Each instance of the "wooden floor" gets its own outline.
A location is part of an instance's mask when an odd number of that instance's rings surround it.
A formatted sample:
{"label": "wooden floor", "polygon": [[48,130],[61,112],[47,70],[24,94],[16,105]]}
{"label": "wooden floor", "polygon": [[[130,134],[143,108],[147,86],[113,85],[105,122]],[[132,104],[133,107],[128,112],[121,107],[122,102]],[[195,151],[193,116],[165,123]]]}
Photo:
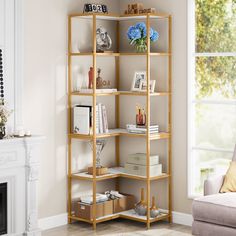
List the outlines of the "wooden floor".
{"label": "wooden floor", "polygon": [[191,227],[184,226],[175,224],[170,224],[163,222],[153,223],[150,230],[146,230],[145,225],[141,223],[131,221],[122,219],[119,219],[108,222],[101,223],[97,225],[97,230],[93,232],[91,225],[84,223],[80,222],[46,231],[41,234],[44,236],[93,236],[97,235],[101,236],[103,235],[126,236],[182,236],[187,236],[191,235]]}

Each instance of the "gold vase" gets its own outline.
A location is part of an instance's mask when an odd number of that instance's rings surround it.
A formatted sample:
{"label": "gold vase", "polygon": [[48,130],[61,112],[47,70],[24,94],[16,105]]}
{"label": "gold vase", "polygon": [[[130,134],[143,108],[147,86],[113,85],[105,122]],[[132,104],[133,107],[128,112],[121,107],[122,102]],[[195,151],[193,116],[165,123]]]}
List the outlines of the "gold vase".
{"label": "gold vase", "polygon": [[144,199],[144,188],[142,188],[141,191],[141,198],[140,203],[139,201],[136,205],[135,203],[135,211],[138,215],[143,216],[145,216],[147,213],[147,205]]}
{"label": "gold vase", "polygon": [[155,202],[155,198],[153,195],[152,200],[152,205],[150,209],[150,216],[153,218],[157,217],[160,213],[160,211],[156,206]]}

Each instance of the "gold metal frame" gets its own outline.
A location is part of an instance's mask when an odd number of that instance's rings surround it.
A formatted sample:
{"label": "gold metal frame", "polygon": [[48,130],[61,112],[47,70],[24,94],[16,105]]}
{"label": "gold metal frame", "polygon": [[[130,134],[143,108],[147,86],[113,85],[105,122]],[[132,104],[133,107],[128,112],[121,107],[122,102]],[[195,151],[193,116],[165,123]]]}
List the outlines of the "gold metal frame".
{"label": "gold metal frame", "polygon": [[[157,221],[167,219],[171,222],[172,220],[172,181],[171,177],[172,169],[172,149],[171,145],[172,107],[172,57],[172,17],[167,14],[156,14],[126,15],[120,16],[112,14],[91,14],[73,14],[68,16],[68,222],[70,223],[74,220],[92,223],[95,231],[96,227],[96,224],[102,222],[118,218],[123,218],[137,221],[145,223],[148,229],[150,228],[150,224]],[[93,218],[91,221],[72,216],[71,212],[72,202],[72,179],[83,180],[88,180],[92,181],[93,187],[93,206],[96,206],[96,182],[101,180],[116,178],[116,189],[119,190],[119,177],[128,178],[146,181],[147,203],[148,212],[146,219],[121,214],[116,214],[100,219],[96,219],[96,207],[93,207]],[[147,167],[147,176],[143,177],[133,176],[125,174],[113,174],[105,176],[96,176],[96,142],[97,138],[104,138],[115,137],[116,166],[119,166],[120,162],[120,136],[135,137],[142,137],[146,139]],[[120,95],[129,96],[146,96],[147,128],[148,132],[145,134],[131,134],[119,131],[106,134],[96,134],[96,96],[115,96],[116,114],[115,118],[117,129],[120,125],[120,116],[119,112],[120,102]],[[116,65],[116,84],[118,92],[110,93],[96,94],[96,73],[94,73],[93,93],[89,94],[76,92],[72,92],[72,76],[71,69],[72,57],[75,56],[92,56],[94,72],[96,72],[97,56],[114,56]],[[147,92],[141,92],[119,91],[120,74],[119,72],[120,56],[146,56],[147,88]],[[145,19],[147,27],[147,53],[119,53],[119,43],[120,39],[119,30],[120,26],[119,21],[122,20],[130,20],[138,19]],[[93,135],[81,135],[72,133],[72,96],[92,96],[93,104]],[[89,177],[80,176],[72,173],[72,139],[93,140],[93,176]],[[93,25],[93,53],[72,53],[71,49],[72,27],[72,17],[82,17],[92,19]],[[117,53],[96,53],[96,23],[97,19],[117,20],[116,32],[117,30]],[[150,100],[151,96],[168,96],[168,131],[159,134],[151,135],[149,131],[150,123]],[[150,183],[154,180],[160,180],[163,179],[168,179],[168,213],[152,220],[150,217]],[[150,140],[168,139],[168,173],[155,177],[150,177]],[[160,92],[150,93],[150,62],[153,56],[168,56],[168,92]],[[168,52],[158,53],[154,53],[150,52],[150,19],[168,19]]]}

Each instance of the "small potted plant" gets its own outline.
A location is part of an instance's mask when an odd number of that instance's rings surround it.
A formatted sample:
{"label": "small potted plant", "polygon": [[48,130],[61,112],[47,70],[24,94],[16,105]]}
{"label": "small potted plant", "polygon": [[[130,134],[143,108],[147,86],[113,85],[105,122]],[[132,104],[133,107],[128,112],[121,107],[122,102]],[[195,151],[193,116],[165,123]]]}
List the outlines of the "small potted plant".
{"label": "small potted plant", "polygon": [[[130,26],[127,32],[127,36],[129,40],[130,45],[134,45],[136,49],[137,52],[146,52],[147,50],[147,28],[145,23],[144,22],[140,22],[132,26]],[[153,42],[157,41],[159,38],[159,33],[155,30],[150,27],[150,41]]]}
{"label": "small potted plant", "polygon": [[5,126],[7,122],[10,115],[11,115],[12,111],[7,108],[4,104],[4,100],[2,99],[0,99],[0,139],[3,139],[5,137],[6,133]]}

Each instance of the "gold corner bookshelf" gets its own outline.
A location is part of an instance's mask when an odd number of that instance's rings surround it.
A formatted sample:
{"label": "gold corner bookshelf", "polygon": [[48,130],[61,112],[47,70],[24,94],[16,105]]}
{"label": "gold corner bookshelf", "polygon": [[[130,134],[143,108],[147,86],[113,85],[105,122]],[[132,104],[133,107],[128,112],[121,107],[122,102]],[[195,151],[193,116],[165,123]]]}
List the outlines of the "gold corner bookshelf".
{"label": "gold corner bookshelf", "polygon": [[[73,14],[68,16],[68,222],[77,221],[82,221],[92,224],[95,230],[97,223],[103,222],[119,218],[127,219],[145,223],[149,230],[150,224],[162,220],[167,220],[172,221],[172,180],[171,182],[172,166],[171,130],[172,124],[172,89],[171,87],[172,81],[172,17],[168,14],[152,14],[150,13],[138,15],[132,15],[98,14],[93,13],[91,14]],[[93,216],[92,220],[83,219],[72,215],[72,180],[83,181],[92,181],[93,202],[93,206],[96,205],[97,182],[110,179],[124,178],[145,181],[146,185],[147,211],[147,216],[140,216],[132,214],[128,211],[117,213],[112,215],[108,215],[100,218],[96,218],[96,207],[93,207]],[[120,129],[120,96],[141,96],[146,97],[146,109],[147,131],[150,126],[150,111],[151,97],[164,96],[168,97],[168,127],[166,132],[162,132],[151,135],[149,131],[145,134],[139,134],[129,133],[124,129]],[[109,133],[101,134],[96,134],[96,125],[91,126],[93,131],[91,135],[74,134],[72,130],[72,96],[85,96],[92,97],[92,105],[94,109],[97,102],[97,96],[115,96],[115,107],[116,111],[115,118],[116,129],[109,130]],[[92,93],[72,92],[72,57],[81,57],[88,56],[92,57],[92,64],[95,72],[97,65],[97,57],[103,56],[115,57],[115,66],[116,84],[117,92],[109,93],[96,93],[96,72],[93,76],[94,84]],[[146,176],[139,176],[127,174],[120,170],[120,136],[135,138],[142,138],[146,144]],[[120,58],[123,56],[139,56],[146,57],[147,92],[120,91]],[[124,52],[120,52],[119,44],[120,36],[120,21],[124,20],[145,20],[147,27],[147,52],[143,53]],[[87,140],[93,141],[93,176],[86,173],[72,173],[72,139]],[[92,52],[82,53],[72,53],[72,20],[74,17],[92,20],[93,42],[93,48]],[[100,176],[96,176],[96,140],[102,138],[110,138],[115,137],[115,157],[116,167],[109,169],[109,174]],[[96,53],[96,27],[98,19],[116,21],[116,33],[117,47],[115,53]],[[168,89],[164,92],[157,92],[151,93],[150,88],[150,66],[152,57],[168,57]],[[163,179],[167,179],[168,197],[168,210],[155,218],[150,218],[150,209],[151,205],[150,201],[151,185],[151,181],[157,181]],[[162,140],[167,140],[168,153],[166,158],[168,164],[166,172],[161,175],[152,177],[150,175],[150,142],[153,140]],[[150,19],[166,19],[168,22],[168,47],[167,52],[150,52]],[[96,109],[93,110],[93,124],[96,124]],[[119,190],[119,183],[117,180],[116,185],[117,190]]]}

